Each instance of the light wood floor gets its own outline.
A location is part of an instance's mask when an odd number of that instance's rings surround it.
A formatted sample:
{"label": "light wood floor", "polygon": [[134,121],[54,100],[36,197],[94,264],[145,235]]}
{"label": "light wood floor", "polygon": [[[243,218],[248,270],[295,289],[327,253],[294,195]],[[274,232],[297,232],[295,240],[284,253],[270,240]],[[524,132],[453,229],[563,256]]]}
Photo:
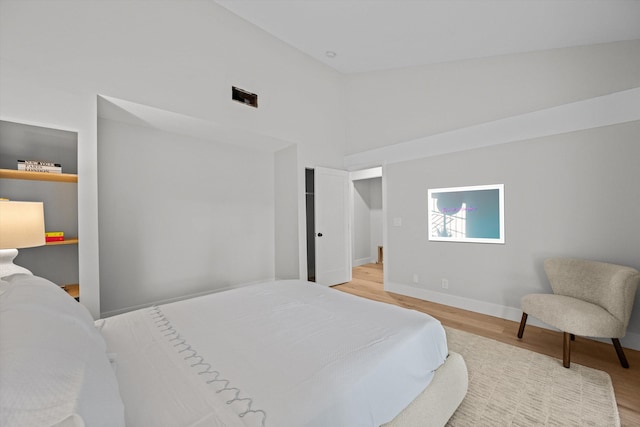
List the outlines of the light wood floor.
{"label": "light wood floor", "polygon": [[[405,296],[384,291],[383,286],[383,273],[381,264],[367,264],[353,269],[353,281],[335,286],[336,289],[374,300],[385,302],[427,313],[441,321],[443,325],[473,333],[553,357],[562,360],[562,333],[527,325],[522,341],[517,339],[518,323]],[[622,426],[640,426],[640,351],[625,349],[625,353],[630,365],[630,369],[625,369],[620,366],[613,345],[578,337],[572,343],[571,362],[605,371],[611,376],[618,405]]]}

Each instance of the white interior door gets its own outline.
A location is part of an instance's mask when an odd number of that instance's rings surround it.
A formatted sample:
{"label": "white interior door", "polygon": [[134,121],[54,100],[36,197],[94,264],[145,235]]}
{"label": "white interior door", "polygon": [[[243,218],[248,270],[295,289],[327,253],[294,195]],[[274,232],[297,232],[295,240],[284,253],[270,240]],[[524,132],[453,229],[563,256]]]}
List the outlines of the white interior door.
{"label": "white interior door", "polygon": [[351,253],[349,219],[349,172],[324,168],[314,168],[315,217],[316,283],[330,286],[350,281],[352,276],[351,271]]}

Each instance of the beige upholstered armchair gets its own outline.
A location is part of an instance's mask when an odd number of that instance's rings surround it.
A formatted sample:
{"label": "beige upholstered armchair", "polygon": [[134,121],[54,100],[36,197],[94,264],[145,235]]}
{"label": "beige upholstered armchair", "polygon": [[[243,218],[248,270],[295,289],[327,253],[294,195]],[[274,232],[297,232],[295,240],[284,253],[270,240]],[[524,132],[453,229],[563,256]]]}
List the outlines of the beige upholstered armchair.
{"label": "beige upholstered armchair", "polygon": [[640,278],[640,272],[632,268],[608,263],[566,258],[551,258],[544,261],[544,268],[554,293],[550,294],[531,294],[523,296],[521,303],[523,313],[517,337],[522,338],[528,314],[564,332],[563,366],[569,369],[571,340],[576,339],[574,335],[611,338],[621,364],[625,368],[630,367],[618,338],[625,336]]}

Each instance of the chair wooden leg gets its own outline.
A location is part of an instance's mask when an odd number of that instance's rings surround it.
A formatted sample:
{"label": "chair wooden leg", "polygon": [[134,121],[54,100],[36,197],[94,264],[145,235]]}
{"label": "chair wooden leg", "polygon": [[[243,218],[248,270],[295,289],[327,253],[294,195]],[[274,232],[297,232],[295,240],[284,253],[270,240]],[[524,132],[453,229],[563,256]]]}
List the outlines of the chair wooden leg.
{"label": "chair wooden leg", "polygon": [[519,328],[517,336],[520,340],[522,338],[528,316],[528,314],[523,312]]}
{"label": "chair wooden leg", "polygon": [[623,368],[629,368],[629,365],[621,345],[619,339],[615,338],[611,338],[616,351],[618,357],[621,364]]}
{"label": "chair wooden leg", "polygon": [[564,332],[563,335],[563,365],[566,369],[570,367],[570,362],[571,340],[571,334]]}

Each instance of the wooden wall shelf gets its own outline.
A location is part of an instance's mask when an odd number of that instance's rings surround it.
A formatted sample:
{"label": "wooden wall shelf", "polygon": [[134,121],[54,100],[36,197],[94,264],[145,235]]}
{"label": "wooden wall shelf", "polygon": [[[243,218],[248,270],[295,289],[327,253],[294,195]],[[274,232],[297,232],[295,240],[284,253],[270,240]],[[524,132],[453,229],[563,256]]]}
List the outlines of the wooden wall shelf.
{"label": "wooden wall shelf", "polygon": [[60,286],[72,297],[77,300],[79,300],[79,285],[77,284],[69,284],[65,285]]}
{"label": "wooden wall shelf", "polygon": [[46,242],[46,246],[63,245],[69,245],[78,244],[78,238],[71,238],[60,241],[58,241]]}
{"label": "wooden wall shelf", "polygon": [[42,181],[62,182],[77,183],[78,179],[77,174],[57,173],[36,172],[6,169],[0,169],[0,178]]}

